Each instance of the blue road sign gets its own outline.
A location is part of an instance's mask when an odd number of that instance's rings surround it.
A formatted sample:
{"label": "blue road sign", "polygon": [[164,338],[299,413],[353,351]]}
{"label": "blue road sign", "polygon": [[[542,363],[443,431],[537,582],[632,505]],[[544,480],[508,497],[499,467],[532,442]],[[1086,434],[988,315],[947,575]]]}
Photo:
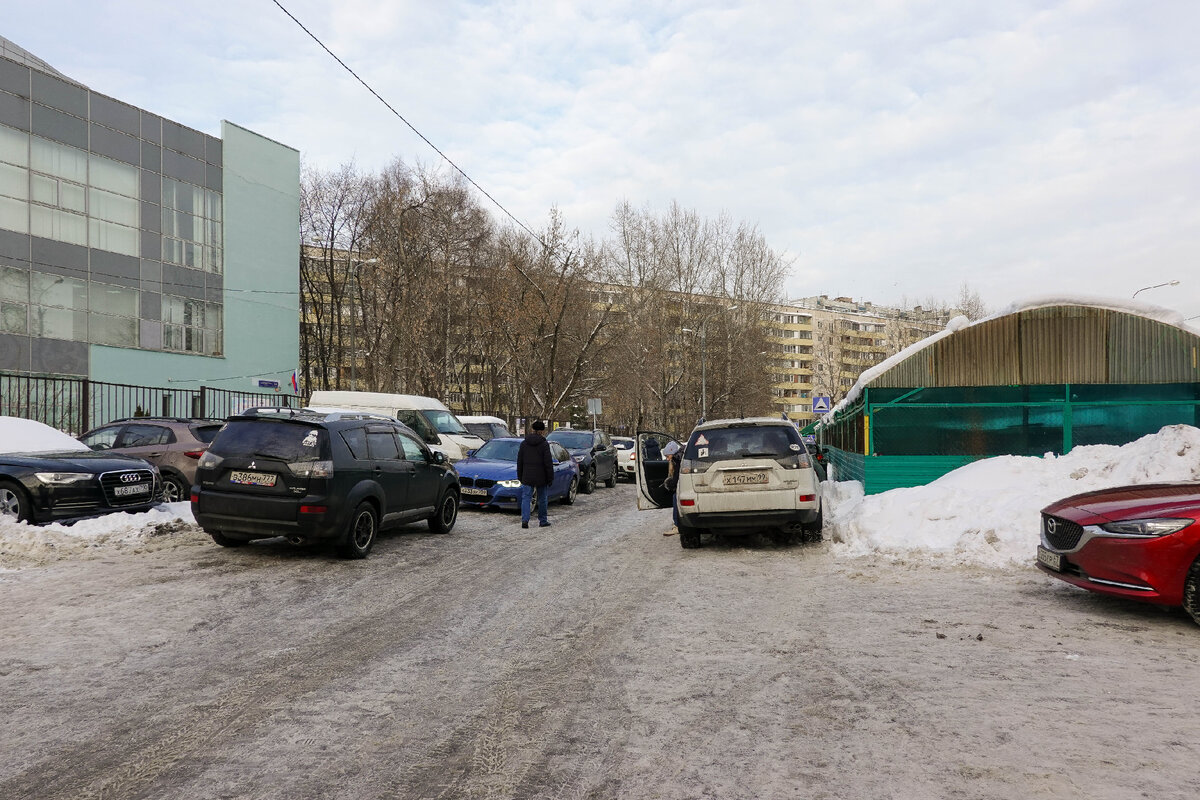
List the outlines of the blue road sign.
{"label": "blue road sign", "polygon": [[831,398],[827,396],[822,396],[820,397],[814,397],[813,400],[812,409],[814,413],[828,413],[831,409]]}

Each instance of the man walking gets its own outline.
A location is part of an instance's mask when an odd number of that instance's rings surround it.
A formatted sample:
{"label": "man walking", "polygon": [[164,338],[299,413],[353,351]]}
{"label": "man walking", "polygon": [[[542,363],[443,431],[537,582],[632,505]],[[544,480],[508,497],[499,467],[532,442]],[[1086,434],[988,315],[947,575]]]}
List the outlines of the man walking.
{"label": "man walking", "polygon": [[528,528],[531,514],[531,503],[533,492],[537,492],[537,507],[540,527],[551,526],[548,517],[548,492],[553,479],[553,463],[550,448],[544,434],[545,424],[540,420],[536,420],[530,426],[531,430],[525,437],[518,450],[517,463],[517,476],[521,484],[521,510],[522,528]]}

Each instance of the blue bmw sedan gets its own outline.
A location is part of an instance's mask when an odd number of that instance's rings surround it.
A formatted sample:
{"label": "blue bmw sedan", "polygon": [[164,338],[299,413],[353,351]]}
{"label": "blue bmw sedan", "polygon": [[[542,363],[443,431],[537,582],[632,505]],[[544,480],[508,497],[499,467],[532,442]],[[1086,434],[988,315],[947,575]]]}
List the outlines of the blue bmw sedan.
{"label": "blue bmw sedan", "polygon": [[[460,499],[463,506],[479,508],[499,508],[520,509],[520,483],[517,478],[516,460],[522,438],[493,438],[466,458],[454,464],[460,480]],[[568,506],[575,501],[579,485],[579,467],[569,453],[560,444],[549,442],[554,465],[554,479],[547,499],[560,501]]]}

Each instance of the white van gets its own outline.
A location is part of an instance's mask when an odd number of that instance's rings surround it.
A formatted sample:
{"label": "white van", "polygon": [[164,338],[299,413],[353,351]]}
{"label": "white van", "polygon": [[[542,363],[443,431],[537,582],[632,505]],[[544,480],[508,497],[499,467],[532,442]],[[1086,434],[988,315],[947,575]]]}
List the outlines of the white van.
{"label": "white van", "polygon": [[483,415],[476,415],[472,416],[464,415],[458,418],[468,430],[486,441],[498,437],[512,437],[513,435],[508,429],[505,421],[495,416]]}
{"label": "white van", "polygon": [[433,450],[444,452],[451,463],[464,458],[467,450],[477,449],[485,443],[482,439],[468,431],[454,414],[442,403],[434,398],[412,395],[347,391],[314,391],[309,401],[310,407],[364,410],[394,416],[414,430]]}

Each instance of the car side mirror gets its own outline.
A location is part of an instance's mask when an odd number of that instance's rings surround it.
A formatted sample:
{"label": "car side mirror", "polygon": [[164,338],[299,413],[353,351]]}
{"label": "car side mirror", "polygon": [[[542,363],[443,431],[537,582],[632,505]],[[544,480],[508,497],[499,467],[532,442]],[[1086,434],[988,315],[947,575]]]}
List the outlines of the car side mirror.
{"label": "car side mirror", "polygon": [[445,453],[440,451],[433,451],[433,460],[435,464],[443,464],[447,463],[447,457]]}
{"label": "car side mirror", "polygon": [[471,448],[473,449],[469,449],[465,452],[466,457],[472,457],[477,451],[477,449]]}

